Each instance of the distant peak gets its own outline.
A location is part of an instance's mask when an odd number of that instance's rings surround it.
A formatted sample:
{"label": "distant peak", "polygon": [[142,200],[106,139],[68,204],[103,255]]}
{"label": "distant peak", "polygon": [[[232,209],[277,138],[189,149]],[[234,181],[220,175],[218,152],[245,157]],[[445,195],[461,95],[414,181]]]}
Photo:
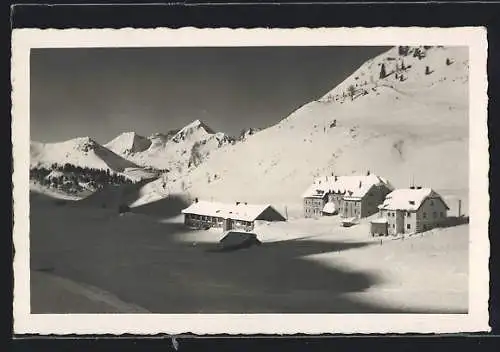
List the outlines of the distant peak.
{"label": "distant peak", "polygon": [[195,120],[184,127],[178,132],[196,129],[204,129],[207,133],[212,134],[216,133],[204,122],[198,119]]}
{"label": "distant peak", "polygon": [[145,150],[150,146],[151,142],[144,137],[137,134],[136,132],[131,131],[129,132],[124,132],[120,134],[104,146],[109,149],[118,154],[139,152]]}
{"label": "distant peak", "polygon": [[184,127],[183,130],[198,128],[202,128],[207,132],[211,134],[215,133],[214,132],[207,124],[202,121],[198,119],[197,119],[192,122]]}

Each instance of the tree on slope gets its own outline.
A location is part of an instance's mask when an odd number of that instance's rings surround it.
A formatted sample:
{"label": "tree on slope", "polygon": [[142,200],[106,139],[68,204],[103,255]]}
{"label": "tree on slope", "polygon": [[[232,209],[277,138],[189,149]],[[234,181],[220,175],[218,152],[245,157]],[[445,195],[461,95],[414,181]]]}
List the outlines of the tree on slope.
{"label": "tree on slope", "polygon": [[354,85],[351,84],[347,89],[348,96],[353,100],[356,90],[354,86]]}
{"label": "tree on slope", "polygon": [[398,52],[400,56],[404,56],[408,55],[409,47],[410,46],[399,46],[398,48]]}
{"label": "tree on slope", "polygon": [[382,79],[386,77],[387,76],[385,66],[385,64],[382,64],[381,66],[380,75],[380,79]]}

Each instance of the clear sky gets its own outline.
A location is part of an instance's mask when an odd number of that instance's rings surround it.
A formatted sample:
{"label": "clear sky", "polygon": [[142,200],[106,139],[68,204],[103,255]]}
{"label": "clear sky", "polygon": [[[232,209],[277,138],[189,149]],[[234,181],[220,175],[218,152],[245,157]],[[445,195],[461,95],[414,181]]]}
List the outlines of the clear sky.
{"label": "clear sky", "polygon": [[35,49],[31,51],[30,111],[32,140],[47,142],[61,141],[77,137],[89,136],[101,143],[105,143],[120,133],[134,131],[144,136],[179,128],[199,118],[215,130],[236,136],[243,128],[256,127],[261,128],[273,125],[307,102],[317,99],[333,88],[367,60],[389,48],[385,47],[272,47],[198,48],[103,48]]}

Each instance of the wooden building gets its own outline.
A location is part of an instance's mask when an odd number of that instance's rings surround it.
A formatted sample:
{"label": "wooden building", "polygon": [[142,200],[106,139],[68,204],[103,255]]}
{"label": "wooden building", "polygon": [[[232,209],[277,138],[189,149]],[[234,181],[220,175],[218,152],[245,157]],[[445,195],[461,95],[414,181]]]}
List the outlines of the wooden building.
{"label": "wooden building", "polygon": [[237,202],[232,204],[206,201],[196,201],[181,212],[184,214],[184,222],[186,226],[198,228],[219,227],[225,230],[238,229],[250,231],[254,228],[254,223],[256,220],[271,221],[285,221],[286,219],[274,208],[270,205],[263,205],[249,204],[245,202]]}
{"label": "wooden building", "polygon": [[441,196],[436,192],[430,188],[412,187],[406,189],[397,189],[387,195],[384,201],[379,207],[379,218],[387,220],[388,234],[394,235],[404,233],[415,233],[429,230],[437,226],[446,221],[449,208]]}

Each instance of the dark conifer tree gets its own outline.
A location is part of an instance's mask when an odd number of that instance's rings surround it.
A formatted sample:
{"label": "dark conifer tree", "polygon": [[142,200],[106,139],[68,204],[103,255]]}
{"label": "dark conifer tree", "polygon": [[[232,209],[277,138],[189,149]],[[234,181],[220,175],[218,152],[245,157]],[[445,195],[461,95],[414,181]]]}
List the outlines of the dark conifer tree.
{"label": "dark conifer tree", "polygon": [[382,79],[386,77],[386,73],[385,64],[382,64],[381,67],[380,74],[380,78]]}

